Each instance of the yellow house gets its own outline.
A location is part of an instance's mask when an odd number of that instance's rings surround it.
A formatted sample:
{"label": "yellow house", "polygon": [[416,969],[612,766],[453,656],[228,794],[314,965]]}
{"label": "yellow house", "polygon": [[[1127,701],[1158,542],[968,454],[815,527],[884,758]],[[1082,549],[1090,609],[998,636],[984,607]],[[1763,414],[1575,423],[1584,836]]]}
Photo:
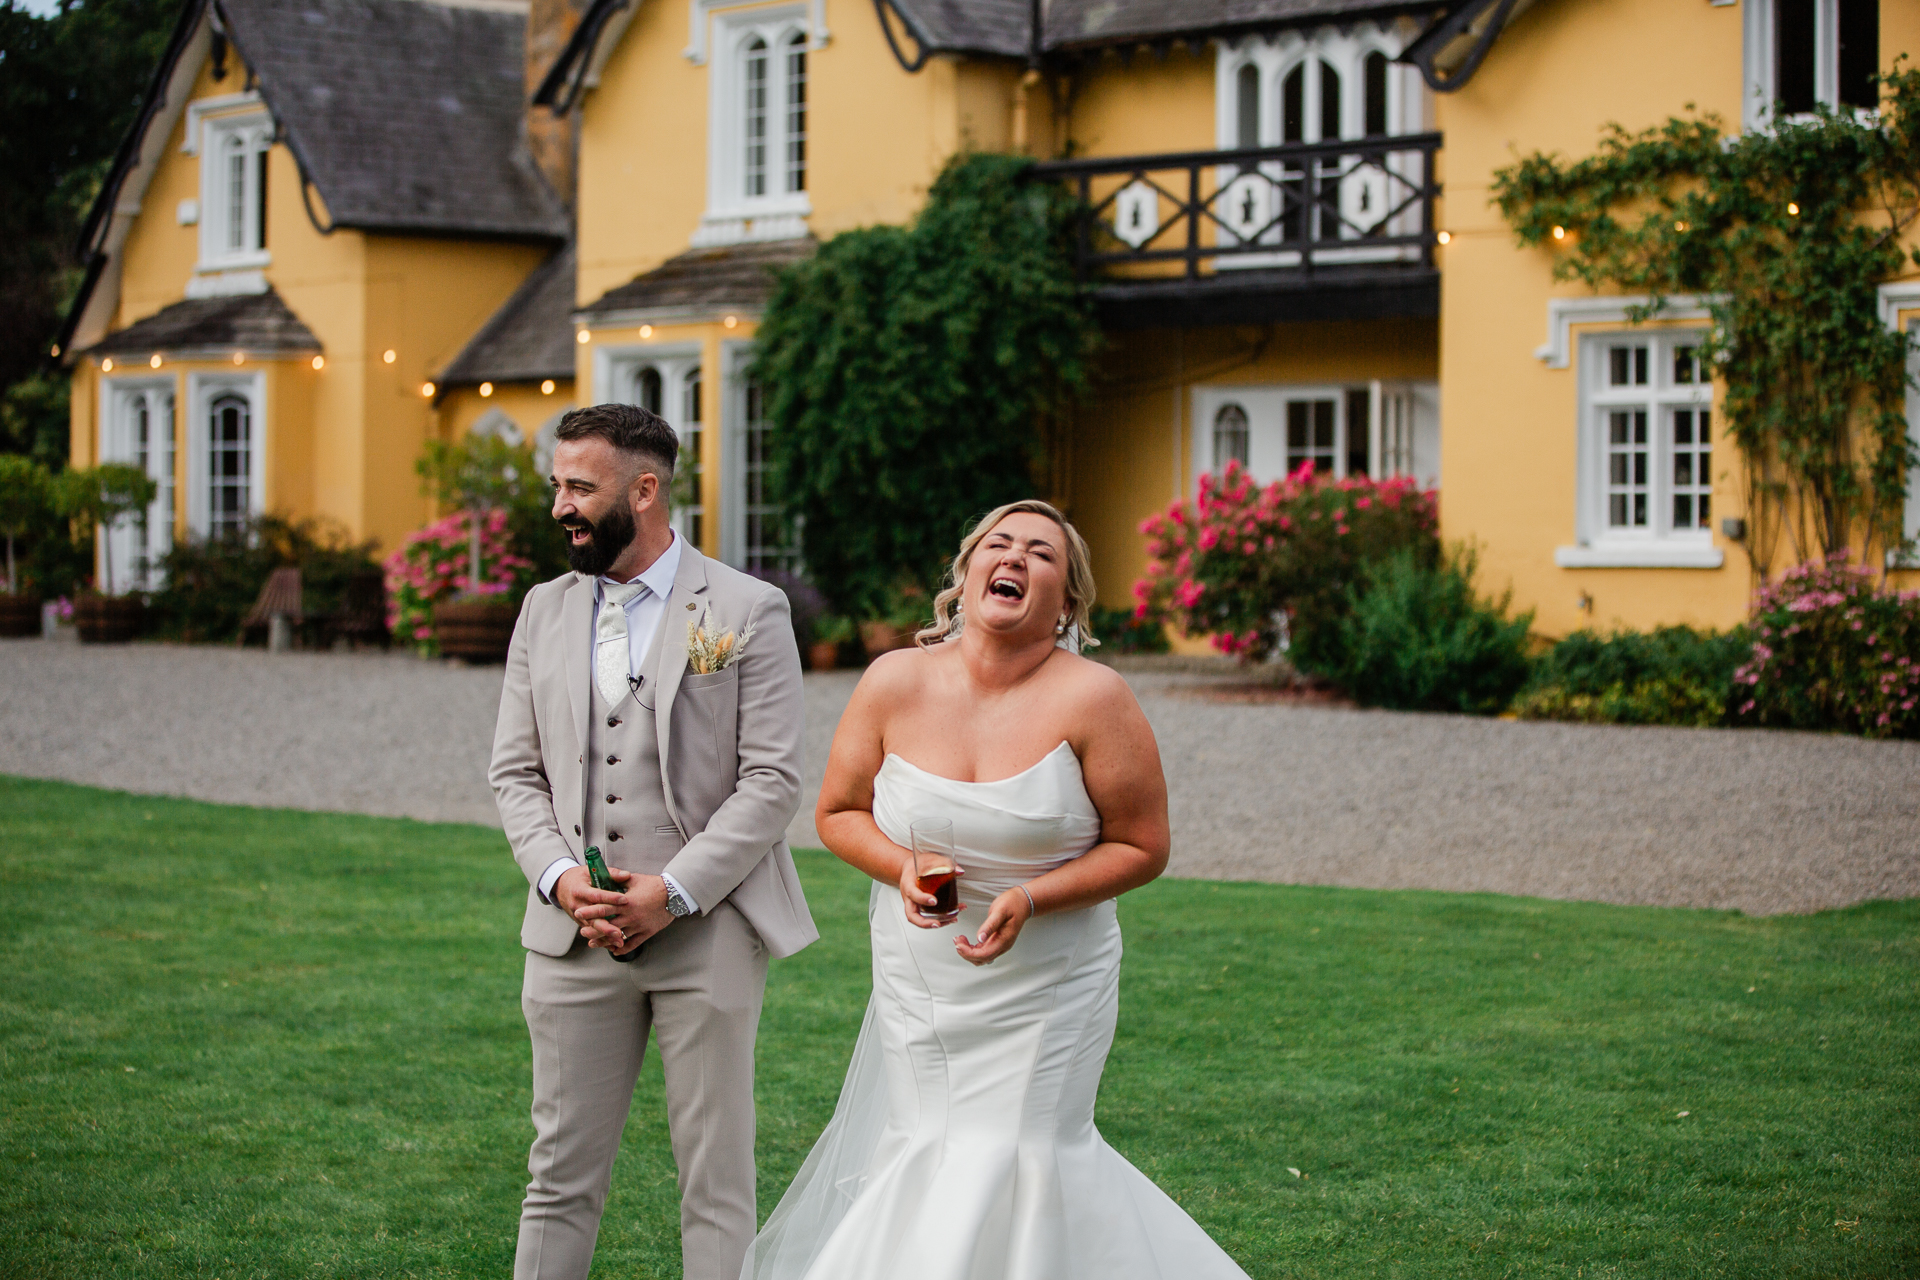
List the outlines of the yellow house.
{"label": "yellow house", "polygon": [[[1552,281],[1550,252],[1521,250],[1487,199],[1493,171],[1535,148],[1586,155],[1612,120],[1637,129],[1696,106],[1751,128],[1772,98],[1850,103],[1920,35],[1920,10],[1863,0],[1043,0],[687,0],[592,0],[534,96],[578,131],[576,368],[583,397],[646,402],[680,425],[700,463],[699,502],[687,528],[709,552],[751,567],[778,564],[759,481],[767,427],[746,370],[769,269],[849,227],[909,219],[941,164],[962,148],[1025,150],[1086,195],[1101,225],[1081,254],[1109,339],[1100,391],[1055,460],[1055,493],[1092,540],[1103,601],[1121,604],[1145,560],[1137,524],[1233,457],[1268,479],[1307,462],[1337,475],[1411,475],[1441,487],[1444,536],[1479,542],[1487,588],[1511,586],[1548,635],[1587,625],[1730,624],[1743,614],[1751,578],[1738,542],[1736,458],[1712,433],[1714,385],[1690,360],[1705,314],[1684,298],[1656,325],[1628,326],[1629,298],[1595,297]],[[1614,493],[1600,424],[1615,411],[1644,412],[1657,426],[1638,463],[1648,478],[1635,493]],[[1888,323],[1920,319],[1919,277],[1886,288]]]}
{"label": "yellow house", "polygon": [[[111,562],[122,590],[176,537],[217,535],[260,513],[323,517],[390,547],[430,515],[412,465],[426,439],[491,377],[529,434],[572,394],[570,360],[516,339],[516,323],[551,295],[552,267],[562,275],[557,325],[571,305],[570,211],[535,159],[526,125],[526,16],[522,9],[383,0],[190,0],[87,225],[82,248],[88,271],[61,345],[73,371],[72,461],[137,461],[161,484],[146,526],[121,529]],[[451,373],[453,392],[429,385]]]}

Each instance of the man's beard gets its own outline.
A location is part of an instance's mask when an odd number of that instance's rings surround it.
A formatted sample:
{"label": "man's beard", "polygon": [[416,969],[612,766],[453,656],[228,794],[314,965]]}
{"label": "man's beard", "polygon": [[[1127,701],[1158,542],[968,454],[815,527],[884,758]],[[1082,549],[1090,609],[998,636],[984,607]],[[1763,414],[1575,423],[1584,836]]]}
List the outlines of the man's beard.
{"label": "man's beard", "polygon": [[[622,503],[614,507],[598,523],[579,516],[574,517],[576,526],[583,525],[589,530],[587,542],[576,544],[569,537],[565,547],[567,561],[572,569],[584,575],[595,577],[605,574],[636,537],[636,525],[630,510]],[[569,527],[564,521],[563,530]]]}

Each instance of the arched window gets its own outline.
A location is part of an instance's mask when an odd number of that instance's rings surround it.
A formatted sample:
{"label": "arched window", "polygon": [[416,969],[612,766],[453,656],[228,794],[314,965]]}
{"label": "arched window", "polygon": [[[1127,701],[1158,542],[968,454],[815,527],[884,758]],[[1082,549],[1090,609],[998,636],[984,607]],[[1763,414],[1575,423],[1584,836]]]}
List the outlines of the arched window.
{"label": "arched window", "polygon": [[1369,52],[1364,60],[1365,135],[1369,137],[1383,136],[1388,133],[1388,58],[1383,52]]}
{"label": "arched window", "polygon": [[1260,90],[1260,75],[1258,67],[1249,63],[1240,68],[1236,75],[1237,147],[1250,148],[1259,146]]}
{"label": "arched window", "polygon": [[225,392],[214,397],[208,407],[208,534],[215,537],[240,531],[245,527],[251,508],[251,410],[247,398],[235,392]]}
{"label": "arched window", "polygon": [[1212,444],[1213,471],[1216,475],[1224,471],[1229,462],[1238,461],[1244,468],[1249,462],[1249,426],[1247,414],[1241,405],[1230,403],[1220,409],[1214,418]]}
{"label": "arched window", "polygon": [[663,396],[663,384],[661,375],[657,368],[647,366],[640,370],[636,377],[635,398],[639,406],[657,415],[662,412]]}
{"label": "arched window", "polygon": [[1282,79],[1282,122],[1281,137],[1283,143],[1297,143],[1305,140],[1305,63],[1292,68]]}
{"label": "arched window", "polygon": [[806,34],[794,33],[786,43],[786,126],[784,188],[789,193],[806,191],[807,69]]}
{"label": "arched window", "polygon": [[1329,62],[1321,61],[1319,65],[1320,93],[1319,136],[1317,140],[1324,141],[1335,140],[1342,136],[1341,77]]}
{"label": "arched window", "polygon": [[766,41],[755,35],[746,46],[744,65],[744,127],[743,194],[749,198],[767,195],[768,55]]}

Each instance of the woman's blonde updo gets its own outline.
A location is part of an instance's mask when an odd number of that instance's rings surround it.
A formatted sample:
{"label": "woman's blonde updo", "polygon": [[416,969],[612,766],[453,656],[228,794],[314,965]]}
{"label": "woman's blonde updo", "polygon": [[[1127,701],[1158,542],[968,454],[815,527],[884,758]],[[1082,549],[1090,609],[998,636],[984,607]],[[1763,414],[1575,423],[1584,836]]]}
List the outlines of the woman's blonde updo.
{"label": "woman's blonde updo", "polygon": [[1036,498],[1006,503],[983,516],[964,537],[949,570],[946,587],[937,594],[933,602],[934,622],[914,635],[915,643],[923,648],[956,636],[961,629],[960,602],[972,555],[982,540],[1007,516],[1017,513],[1039,514],[1061,527],[1066,537],[1066,617],[1068,637],[1074,641],[1070,648],[1088,647],[1100,643],[1091,633],[1090,617],[1095,597],[1095,582],[1086,541],[1055,506]]}

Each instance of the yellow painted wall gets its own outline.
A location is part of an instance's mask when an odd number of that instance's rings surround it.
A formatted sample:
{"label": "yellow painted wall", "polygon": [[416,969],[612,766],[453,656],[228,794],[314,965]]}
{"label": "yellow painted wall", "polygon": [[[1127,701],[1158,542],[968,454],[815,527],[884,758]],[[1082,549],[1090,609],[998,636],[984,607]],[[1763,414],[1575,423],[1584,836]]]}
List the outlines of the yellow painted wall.
{"label": "yellow painted wall", "polygon": [[475,387],[462,387],[448,392],[442,397],[436,418],[438,438],[450,441],[464,437],[485,413],[497,410],[507,415],[530,442],[545,423],[555,415],[575,406],[574,381],[556,380],[553,393],[542,393],[539,383],[495,383],[493,395],[483,397]]}

